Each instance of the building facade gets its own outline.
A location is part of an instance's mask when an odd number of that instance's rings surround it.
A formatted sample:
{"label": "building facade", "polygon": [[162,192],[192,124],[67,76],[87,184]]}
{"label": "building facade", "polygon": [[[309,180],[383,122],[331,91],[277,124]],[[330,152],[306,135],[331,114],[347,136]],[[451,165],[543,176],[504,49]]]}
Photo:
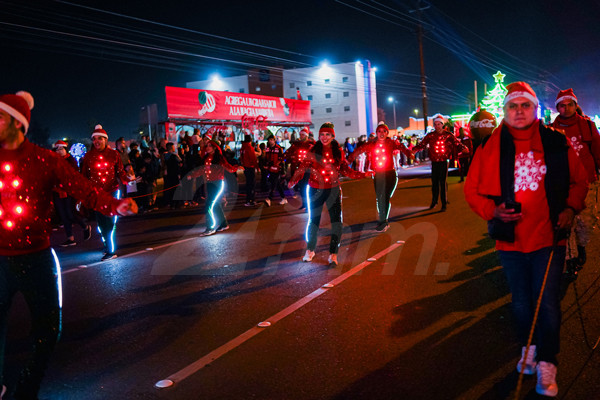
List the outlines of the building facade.
{"label": "building facade", "polygon": [[276,68],[271,70],[250,70],[247,75],[186,83],[187,88],[225,91],[274,96],[296,99],[299,92],[302,99],[311,101],[311,130],[316,130],[324,122],[332,122],[335,126],[337,141],[342,142],[348,137],[356,138],[361,135],[369,135],[377,127],[377,107],[375,69],[371,67],[369,60],[360,62],[346,63],[305,68],[287,69]]}

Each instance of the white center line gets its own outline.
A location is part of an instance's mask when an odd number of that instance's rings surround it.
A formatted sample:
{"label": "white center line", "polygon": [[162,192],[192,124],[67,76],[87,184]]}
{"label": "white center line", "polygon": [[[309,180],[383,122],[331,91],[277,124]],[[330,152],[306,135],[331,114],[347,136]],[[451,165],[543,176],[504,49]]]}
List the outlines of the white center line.
{"label": "white center line", "polygon": [[[207,354],[201,358],[155,384],[156,388],[170,387],[175,383],[180,382],[230,351],[266,329],[257,325],[252,328]],[[264,320],[270,322],[271,326],[280,320],[291,314],[313,300],[325,293],[351,276],[356,274],[367,266],[394,250],[403,245],[404,241],[398,241],[369,259],[375,259],[375,261],[364,261],[338,277],[331,281],[279,312]],[[322,287],[326,285],[330,287]]]}

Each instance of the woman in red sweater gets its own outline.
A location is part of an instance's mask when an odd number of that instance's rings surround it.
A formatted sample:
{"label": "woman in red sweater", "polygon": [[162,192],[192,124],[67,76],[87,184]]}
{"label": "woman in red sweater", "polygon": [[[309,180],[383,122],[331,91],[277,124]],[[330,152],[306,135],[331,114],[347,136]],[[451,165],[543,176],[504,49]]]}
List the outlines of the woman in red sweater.
{"label": "woman in red sweater", "polygon": [[326,121],[319,130],[319,139],[310,151],[288,184],[289,188],[294,187],[302,178],[306,170],[311,170],[307,190],[307,194],[309,215],[306,233],[307,249],[302,261],[309,262],[314,258],[317,241],[317,234],[320,223],[322,208],[326,203],[332,227],[328,263],[332,266],[338,266],[337,255],[340,244],[343,224],[342,219],[342,193],[339,180],[341,174],[353,178],[363,178],[367,176],[372,176],[372,172],[364,173],[352,170],[348,166],[345,159],[344,153],[339,144],[335,139],[334,125]]}

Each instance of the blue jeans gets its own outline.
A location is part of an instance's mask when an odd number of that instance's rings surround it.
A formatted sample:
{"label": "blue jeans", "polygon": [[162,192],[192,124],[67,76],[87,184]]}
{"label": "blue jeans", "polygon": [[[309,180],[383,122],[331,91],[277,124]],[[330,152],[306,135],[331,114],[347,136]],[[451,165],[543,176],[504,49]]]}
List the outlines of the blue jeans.
{"label": "blue jeans", "polygon": [[[498,251],[503,268],[506,275],[512,296],[512,308],[516,320],[518,340],[522,346],[526,345],[536,306],[552,247],[546,247],[530,253],[525,253],[513,251]],[[537,360],[549,362],[557,365],[557,355],[559,351],[561,315],[560,300],[560,284],[565,256],[565,246],[557,246],[554,251],[540,308],[532,344],[537,344]]]}

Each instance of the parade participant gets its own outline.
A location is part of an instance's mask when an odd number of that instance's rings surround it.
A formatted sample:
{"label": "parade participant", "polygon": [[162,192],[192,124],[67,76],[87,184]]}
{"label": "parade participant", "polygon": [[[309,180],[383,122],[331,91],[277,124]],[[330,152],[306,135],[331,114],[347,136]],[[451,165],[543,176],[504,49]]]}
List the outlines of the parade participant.
{"label": "parade participant", "polygon": [[[303,128],[300,132],[300,139],[292,143],[289,149],[285,152],[286,162],[290,162],[290,176],[293,176],[303,161],[314,144],[314,140],[309,140],[309,132],[307,128]],[[300,209],[304,211],[307,207],[306,196],[306,188],[310,174],[308,170],[296,186],[301,196],[301,204]]]}
{"label": "parade participant", "polygon": [[372,172],[366,174],[350,169],[346,162],[343,150],[335,138],[334,124],[327,122],[319,128],[319,139],[310,151],[300,167],[296,171],[288,184],[289,188],[294,187],[303,177],[306,170],[310,170],[310,176],[307,188],[307,195],[309,215],[306,233],[307,249],[302,261],[308,262],[313,260],[317,243],[317,237],[323,206],[326,205],[329,213],[332,228],[328,262],[332,266],[338,266],[337,254],[340,244],[343,224],[342,219],[342,192],[339,180],[341,174],[353,178],[362,178],[366,176],[373,176]]}
{"label": "parade participant", "polygon": [[433,118],[434,131],[426,135],[419,144],[410,151],[414,154],[428,147],[431,164],[432,200],[429,208],[432,209],[437,205],[438,198],[440,198],[442,206],[440,211],[445,211],[447,206],[447,192],[446,194],[447,183],[448,161],[455,152],[459,152],[468,153],[468,149],[450,132],[444,129],[445,118],[440,114],[436,114]]}
{"label": "parade participant", "polygon": [[268,138],[266,147],[264,151],[265,156],[266,168],[268,172],[269,193],[267,198],[264,200],[268,207],[271,205],[274,191],[277,190],[281,198],[279,204],[287,204],[288,202],[285,196],[282,179],[284,161],[283,148],[276,143],[275,136],[271,134]]}
{"label": "parade participant", "polygon": [[200,236],[207,236],[230,229],[222,207],[221,200],[225,187],[225,181],[224,170],[234,173],[239,169],[243,169],[242,165],[238,167],[230,165],[222,154],[219,144],[215,140],[210,140],[206,143],[205,150],[205,154],[200,163],[199,167],[187,174],[187,179],[191,179],[200,176],[205,176],[206,194],[205,210],[206,220],[206,229]]}
{"label": "parade participant", "polygon": [[[90,180],[97,189],[102,190],[110,194],[114,197],[119,198],[121,194],[118,189],[120,182],[126,185],[129,181],[124,169],[119,153],[108,146],[108,135],[101,125],[97,125],[92,133],[92,149],[86,153],[81,162],[81,171],[84,176]],[[101,235],[104,247],[104,254],[101,260],[104,261],[116,258],[115,228],[117,219],[116,216],[108,216],[96,211],[96,220],[98,225],[98,229]]]}
{"label": "parade participant", "polygon": [[566,259],[567,267],[567,272],[576,275],[586,261],[586,246],[589,242],[593,225],[597,220],[596,211],[598,207],[598,183],[597,170],[600,166],[600,135],[594,123],[588,118],[580,115],[576,112],[578,104],[577,99],[571,88],[558,92],[555,104],[559,114],[551,125],[556,129],[564,132],[580,159],[587,173],[590,189],[586,198],[586,209],[576,216],[572,234],[568,242]]}
{"label": "parade participant", "polygon": [[474,155],[475,150],[479,147],[484,139],[492,133],[496,126],[496,118],[494,114],[488,112],[484,109],[483,109],[473,114],[469,121],[469,127],[472,140],[473,150]]}
{"label": "parade participant", "polygon": [[473,143],[470,137],[466,135],[463,127],[459,127],[459,136],[458,138],[463,145],[468,149],[468,152],[460,152],[457,156],[459,163],[459,171],[460,177],[459,182],[464,182],[464,177],[467,175],[471,157],[473,153]]}
{"label": "parade participant", "polygon": [[245,181],[246,201],[245,206],[255,206],[255,196],[256,174],[256,170],[258,166],[257,152],[252,143],[252,137],[250,134],[246,134],[240,151],[240,162],[244,169]]}
{"label": "parade participant", "polygon": [[375,172],[373,179],[376,197],[376,204],[378,215],[378,223],[375,229],[379,232],[384,232],[389,229],[388,218],[391,206],[390,200],[395,190],[398,181],[397,174],[394,165],[393,156],[395,151],[401,151],[408,157],[412,157],[412,153],[401,143],[388,137],[389,133],[389,129],[385,123],[381,122],[376,128],[377,140],[366,144],[355,150],[348,160],[351,164],[355,157],[363,153],[368,153],[372,162],[371,167]]}
{"label": "parade participant", "polygon": [[33,355],[21,373],[14,394],[15,399],[36,399],[45,370],[60,334],[61,326],[61,308],[60,267],[55,253],[50,247],[50,216],[52,204],[52,187],[59,187],[88,207],[111,215],[136,213],[137,208],[132,199],[119,201],[104,192],[98,191],[62,158],[52,151],[44,149],[28,141],[26,136],[33,106],[33,98],[28,92],[0,95],[0,307],[0,379],[1,397],[6,391],[3,372],[8,313],[13,296],[19,291],[23,294],[31,314],[33,342]]}
{"label": "parade participant", "polygon": [[[85,241],[91,239],[91,226],[85,222],[75,209],[75,203],[72,197],[68,195],[65,190],[58,188],[54,188],[53,197],[53,202],[58,215],[63,224],[67,238],[60,246],[63,247],[73,246],[77,244],[72,231],[73,222],[76,222],[83,230],[84,234],[83,237]],[[78,171],[78,167],[76,159],[68,153],[67,148],[68,144],[62,140],[58,140],[54,145],[54,151],[70,165],[74,170]]]}
{"label": "parade participant", "polygon": [[[533,374],[537,371],[537,393],[554,397],[558,391],[556,377],[561,319],[560,298],[560,284],[565,255],[565,237],[576,213],[583,209],[587,191],[586,174],[576,154],[564,135],[544,125],[536,116],[538,101],[536,94],[526,82],[516,82],[507,85],[507,94],[504,100],[504,120],[489,138],[476,152],[464,188],[466,199],[473,211],[487,221],[490,237],[496,240],[496,248],[512,294],[512,307],[515,317],[519,342],[523,347],[517,369],[526,374]],[[545,284],[534,341],[528,352],[526,346],[543,280]]]}

